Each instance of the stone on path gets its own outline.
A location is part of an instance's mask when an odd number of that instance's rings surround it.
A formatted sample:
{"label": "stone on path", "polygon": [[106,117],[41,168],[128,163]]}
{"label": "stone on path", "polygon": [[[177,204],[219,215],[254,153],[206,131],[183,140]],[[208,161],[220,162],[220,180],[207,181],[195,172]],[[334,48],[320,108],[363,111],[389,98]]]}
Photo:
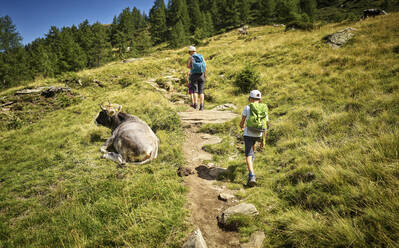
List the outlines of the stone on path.
{"label": "stone on path", "polygon": [[226,201],[226,202],[231,201],[235,198],[233,195],[226,193],[220,193],[218,197],[219,200]]}
{"label": "stone on path", "polygon": [[179,167],[178,171],[177,172],[178,176],[182,177],[192,175],[190,174],[194,174],[194,171],[192,169],[185,167],[181,167],[183,166]]}
{"label": "stone on path", "polygon": [[262,245],[265,238],[265,234],[263,232],[259,231],[255,232],[251,235],[250,240],[248,243],[241,244],[241,248],[259,248],[263,247]]}
{"label": "stone on path", "polygon": [[237,229],[237,226],[241,224],[239,223],[229,223],[229,220],[234,216],[250,216],[248,217],[254,216],[259,214],[259,213],[256,208],[253,204],[241,203],[241,204],[231,207],[222,212],[217,218],[219,225],[226,228],[231,229]]}
{"label": "stone on path", "polygon": [[205,241],[199,228],[197,228],[194,232],[189,238],[186,242],[185,244],[184,242],[183,248],[207,248],[206,242]]}
{"label": "stone on path", "polygon": [[230,111],[220,111],[208,110],[204,110],[202,111],[180,112],[178,114],[183,123],[195,124],[208,123],[223,123],[231,120],[239,116],[239,115],[236,114]]}

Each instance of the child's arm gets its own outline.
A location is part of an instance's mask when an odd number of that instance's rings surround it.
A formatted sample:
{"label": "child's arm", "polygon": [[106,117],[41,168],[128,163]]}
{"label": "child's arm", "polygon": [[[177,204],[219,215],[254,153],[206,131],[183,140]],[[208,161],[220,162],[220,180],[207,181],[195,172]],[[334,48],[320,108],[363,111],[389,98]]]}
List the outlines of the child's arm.
{"label": "child's arm", "polygon": [[242,121],[241,119],[240,126],[243,131],[245,127],[244,125],[246,120],[246,116],[242,116]]}

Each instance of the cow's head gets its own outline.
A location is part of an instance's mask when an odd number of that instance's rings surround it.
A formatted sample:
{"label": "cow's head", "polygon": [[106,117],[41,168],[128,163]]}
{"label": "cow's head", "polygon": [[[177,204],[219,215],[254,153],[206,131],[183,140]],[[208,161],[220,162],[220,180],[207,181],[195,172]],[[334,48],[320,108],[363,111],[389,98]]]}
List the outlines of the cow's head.
{"label": "cow's head", "polygon": [[117,116],[120,111],[121,111],[122,107],[121,105],[111,104],[110,103],[104,107],[100,105],[101,110],[98,115],[94,122],[95,122],[96,125],[100,125],[113,129],[117,126]]}

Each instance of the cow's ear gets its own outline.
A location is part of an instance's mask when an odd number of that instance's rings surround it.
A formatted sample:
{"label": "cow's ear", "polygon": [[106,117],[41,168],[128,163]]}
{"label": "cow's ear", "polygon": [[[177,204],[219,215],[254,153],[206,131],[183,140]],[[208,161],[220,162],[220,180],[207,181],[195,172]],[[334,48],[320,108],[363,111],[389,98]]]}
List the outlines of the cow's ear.
{"label": "cow's ear", "polygon": [[122,106],[120,104],[117,110],[117,112],[120,112],[122,110]]}

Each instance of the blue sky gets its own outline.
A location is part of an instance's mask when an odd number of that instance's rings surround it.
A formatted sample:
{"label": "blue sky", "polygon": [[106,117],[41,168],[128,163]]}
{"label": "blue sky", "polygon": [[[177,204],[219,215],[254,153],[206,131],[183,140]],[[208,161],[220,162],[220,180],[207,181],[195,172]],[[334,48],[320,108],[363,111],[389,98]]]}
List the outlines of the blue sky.
{"label": "blue sky", "polygon": [[86,19],[92,24],[98,21],[104,24],[111,23],[115,15],[119,15],[125,7],[130,7],[131,9],[135,6],[141,11],[148,13],[150,8],[154,5],[154,0],[63,0],[59,1],[55,0],[1,0],[0,9],[0,16],[9,15],[23,39],[23,44],[27,44],[40,37],[45,37],[51,26],[59,27],[77,25]]}

